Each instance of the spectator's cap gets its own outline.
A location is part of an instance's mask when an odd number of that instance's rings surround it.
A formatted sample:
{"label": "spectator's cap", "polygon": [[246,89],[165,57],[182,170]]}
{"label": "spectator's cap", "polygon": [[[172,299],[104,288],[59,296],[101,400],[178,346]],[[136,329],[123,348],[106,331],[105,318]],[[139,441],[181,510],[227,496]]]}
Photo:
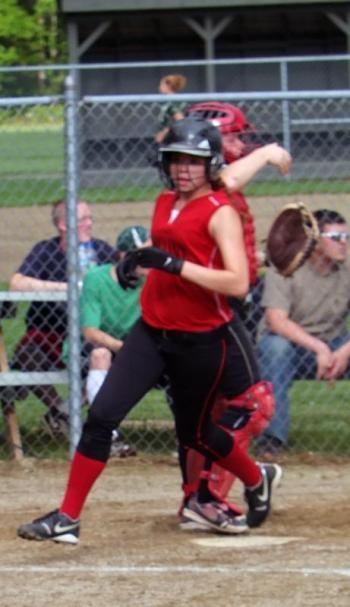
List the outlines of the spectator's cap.
{"label": "spectator's cap", "polygon": [[148,240],[149,236],[149,231],[143,226],[136,225],[125,228],[118,236],[116,242],[116,247],[117,251],[125,252],[133,249],[138,248],[144,244]]}

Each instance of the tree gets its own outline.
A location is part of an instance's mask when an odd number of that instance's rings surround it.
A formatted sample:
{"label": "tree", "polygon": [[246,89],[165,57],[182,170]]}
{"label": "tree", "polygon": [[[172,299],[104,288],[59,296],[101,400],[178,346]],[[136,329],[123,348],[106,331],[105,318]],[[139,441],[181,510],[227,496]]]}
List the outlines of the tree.
{"label": "tree", "polygon": [[63,34],[61,23],[58,16],[56,0],[36,0],[34,10],[34,16],[38,33],[37,44],[33,46],[33,51],[35,51],[38,58],[38,63],[49,64],[66,62],[67,54],[67,46],[65,38]]}
{"label": "tree", "polygon": [[1,0],[0,5],[0,65],[19,65],[52,64],[65,61],[67,56],[66,45],[58,15],[56,0],[9,0]]}
{"label": "tree", "polygon": [[29,53],[31,47],[31,43],[36,33],[35,20],[14,0],[2,0],[0,4],[0,65],[12,65],[28,63]]}
{"label": "tree", "polygon": [[[67,56],[67,46],[61,22],[59,18],[56,0],[0,0],[0,66],[52,65],[56,63],[65,63]],[[0,74],[0,91],[9,96],[15,94],[36,94],[39,86],[39,92],[51,93],[60,92],[63,75],[54,71],[41,70],[37,73],[25,72],[20,76],[6,73]]]}

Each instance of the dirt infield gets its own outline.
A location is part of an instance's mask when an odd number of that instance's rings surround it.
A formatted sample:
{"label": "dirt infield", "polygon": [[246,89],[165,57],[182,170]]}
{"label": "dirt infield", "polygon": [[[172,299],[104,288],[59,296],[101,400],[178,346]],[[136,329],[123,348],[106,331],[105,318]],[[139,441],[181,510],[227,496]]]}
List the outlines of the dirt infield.
{"label": "dirt infield", "polygon": [[[275,496],[273,512],[268,522],[260,529],[243,538],[228,538],[203,532],[184,532],[178,528],[176,513],[180,497],[178,468],[173,460],[154,461],[137,457],[125,460],[112,461],[94,488],[83,516],[81,543],[76,547],[46,543],[27,542],[16,537],[17,525],[56,506],[64,486],[68,464],[27,460],[23,466],[2,462],[0,466],[2,479],[0,501],[0,566],[1,606],[6,607],[106,607],[110,605],[132,607],[212,607],[216,605],[223,607],[348,607],[350,603],[349,527],[350,461],[324,462],[320,461],[298,462],[291,460],[284,463],[284,481]],[[214,545],[205,545],[209,539]]]}

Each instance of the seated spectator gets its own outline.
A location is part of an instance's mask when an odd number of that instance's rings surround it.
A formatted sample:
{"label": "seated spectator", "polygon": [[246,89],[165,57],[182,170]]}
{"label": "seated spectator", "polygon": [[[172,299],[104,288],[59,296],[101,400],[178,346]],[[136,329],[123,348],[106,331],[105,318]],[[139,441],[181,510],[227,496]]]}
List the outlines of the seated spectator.
{"label": "seated spectator", "polygon": [[286,278],[280,275],[273,269],[269,268],[266,275],[262,304],[265,309],[265,314],[259,326],[258,346],[262,377],[273,382],[276,400],[276,411],[271,423],[258,440],[258,450],[261,455],[270,456],[282,451],[287,446],[289,426],[289,412],[288,389],[294,379],[306,379],[333,380],[343,377],[350,377],[349,361],[350,353],[350,335],[347,330],[346,321],[349,313],[350,297],[350,267],[347,261],[347,243],[349,239],[349,231],[345,218],[334,210],[321,209],[314,213],[320,229],[321,237],[314,252],[307,262],[290,277]]}
{"label": "seated spectator", "polygon": [[[81,300],[81,320],[82,332],[85,340],[83,352],[88,355],[84,367],[88,367],[86,386],[87,402],[92,403],[106,376],[114,357],[123,345],[123,341],[133,324],[140,317],[139,297],[143,282],[141,278],[134,289],[123,289],[119,284],[116,271],[116,264],[110,263],[91,269],[84,278]],[[125,228],[119,235],[116,242],[115,262],[118,262],[129,251],[143,245],[149,238],[148,229],[138,225]],[[111,455],[126,456],[135,454],[135,449],[123,442],[120,432],[114,431],[111,450]]]}
{"label": "seated spectator", "polygon": [[[31,302],[26,318],[26,332],[17,345],[11,365],[12,369],[22,371],[50,371],[63,368],[61,353],[63,342],[67,334],[67,308],[65,302]],[[67,291],[67,232],[65,202],[61,199],[52,206],[52,221],[58,233],[55,237],[38,242],[27,255],[10,281],[10,289],[17,291]],[[12,395],[13,399],[25,398],[30,390],[48,407],[48,412],[44,415],[43,422],[44,428],[53,436],[68,436],[68,406],[62,399],[54,386],[37,385],[13,390]],[[99,264],[106,263],[113,256],[113,248],[106,242],[92,237],[92,214],[86,201],[79,201],[77,207],[78,239],[80,243],[91,243],[95,258],[92,263]]]}

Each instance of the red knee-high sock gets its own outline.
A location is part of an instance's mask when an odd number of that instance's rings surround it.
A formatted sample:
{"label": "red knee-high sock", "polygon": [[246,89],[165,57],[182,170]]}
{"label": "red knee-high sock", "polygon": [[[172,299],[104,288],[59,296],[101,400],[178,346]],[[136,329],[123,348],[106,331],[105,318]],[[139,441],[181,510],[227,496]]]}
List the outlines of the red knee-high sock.
{"label": "red knee-high sock", "polygon": [[106,462],[104,462],[86,457],[78,452],[75,452],[71,466],[65,495],[59,510],[74,519],[79,518],[82,508],[91,488],[98,477],[106,466]]}
{"label": "red knee-high sock", "polygon": [[260,482],[262,477],[260,469],[256,462],[250,458],[246,451],[239,446],[235,440],[234,443],[233,448],[226,457],[217,461],[217,464],[228,470],[240,479],[245,486],[250,487],[256,487]]}

